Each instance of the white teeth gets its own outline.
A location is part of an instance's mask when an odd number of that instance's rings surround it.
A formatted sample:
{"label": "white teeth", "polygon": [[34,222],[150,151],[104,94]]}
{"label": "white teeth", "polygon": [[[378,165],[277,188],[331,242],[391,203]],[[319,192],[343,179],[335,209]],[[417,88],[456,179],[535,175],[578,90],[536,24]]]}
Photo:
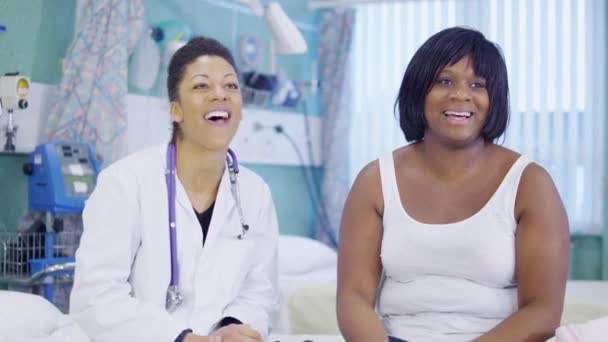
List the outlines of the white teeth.
{"label": "white teeth", "polygon": [[225,111],[213,111],[208,113],[204,116],[205,121],[206,120],[219,119],[226,119],[229,117],[229,113]]}
{"label": "white teeth", "polygon": [[470,112],[465,112],[449,111],[445,111],[444,114],[449,115],[464,117],[469,117],[473,114]]}

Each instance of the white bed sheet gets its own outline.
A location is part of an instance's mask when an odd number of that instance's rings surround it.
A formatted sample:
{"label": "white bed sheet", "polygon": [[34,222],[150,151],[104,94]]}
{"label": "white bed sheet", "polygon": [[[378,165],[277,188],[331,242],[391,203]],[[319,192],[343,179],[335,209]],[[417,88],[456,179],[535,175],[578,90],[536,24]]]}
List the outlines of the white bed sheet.
{"label": "white bed sheet", "polygon": [[5,342],[20,342],[24,341],[33,342],[88,342],[90,341],[80,327],[68,316],[63,314],[54,306],[40,296],[26,293],[7,291],[0,291],[0,326],[0,341]]}
{"label": "white bed sheet", "polygon": [[267,342],[344,342],[344,340],[341,336],[331,335],[277,335],[273,334],[268,337]]}
{"label": "white bed sheet", "polygon": [[[272,330],[274,334],[329,334],[338,333],[337,327],[333,329],[328,329],[330,317],[326,316],[335,310],[335,303],[330,300],[336,289],[336,268],[326,268],[298,276],[282,276],[280,281],[281,285],[281,302],[279,323],[276,330]],[[608,317],[608,281],[582,281],[570,280],[567,284],[564,311],[561,324],[581,324],[604,317]],[[287,341],[296,341],[300,337],[295,337]],[[311,315],[315,315],[310,319],[305,319]],[[318,342],[314,338],[308,340]],[[291,298],[291,307],[288,305]],[[608,325],[604,328],[608,329]]]}
{"label": "white bed sheet", "polygon": [[291,296],[299,289],[321,286],[335,286],[337,279],[336,265],[333,265],[301,274],[290,275],[282,274],[279,275],[279,307],[273,320],[272,332],[276,334],[288,334],[292,333],[290,326],[288,302]]}

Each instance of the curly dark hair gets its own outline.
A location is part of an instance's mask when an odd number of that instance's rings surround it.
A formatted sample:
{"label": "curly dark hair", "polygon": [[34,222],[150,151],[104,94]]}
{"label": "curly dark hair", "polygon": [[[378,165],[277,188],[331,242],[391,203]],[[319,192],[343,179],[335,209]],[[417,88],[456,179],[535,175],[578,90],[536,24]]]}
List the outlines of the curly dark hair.
{"label": "curly dark hair", "polygon": [[[179,98],[179,85],[183,78],[186,68],[198,58],[202,56],[214,56],[222,58],[227,62],[238,72],[233,56],[229,49],[217,40],[207,37],[199,36],[191,39],[182,47],[175,52],[170,61],[168,69],[167,86],[169,101],[177,101]],[[171,141],[174,142],[179,131],[179,126],[176,122],[172,122],[172,136]]]}

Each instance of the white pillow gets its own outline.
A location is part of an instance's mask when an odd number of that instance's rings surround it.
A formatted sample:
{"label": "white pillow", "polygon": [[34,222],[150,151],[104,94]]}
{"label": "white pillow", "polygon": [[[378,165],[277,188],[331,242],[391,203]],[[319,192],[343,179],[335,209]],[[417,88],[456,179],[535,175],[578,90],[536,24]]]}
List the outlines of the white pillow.
{"label": "white pillow", "polygon": [[279,274],[288,275],[302,274],[329,267],[335,267],[337,264],[337,252],[324,244],[314,239],[298,236],[280,235],[278,245],[278,260]]}
{"label": "white pillow", "polygon": [[47,342],[56,341],[88,341],[85,335],[69,316],[63,314],[53,305],[41,296],[25,293],[10,291],[0,291],[0,340],[5,341],[43,341]]}

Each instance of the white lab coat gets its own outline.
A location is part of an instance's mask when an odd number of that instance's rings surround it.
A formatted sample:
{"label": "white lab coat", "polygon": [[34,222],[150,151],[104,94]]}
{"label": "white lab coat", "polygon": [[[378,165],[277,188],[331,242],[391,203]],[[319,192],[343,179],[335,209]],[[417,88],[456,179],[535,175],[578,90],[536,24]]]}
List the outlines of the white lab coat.
{"label": "white lab coat", "polygon": [[238,180],[245,221],[251,228],[243,241],[236,239],[241,229],[236,203],[231,193],[227,169],[221,180],[208,233],[204,247],[201,227],[185,191],[178,179],[176,186],[176,216],[180,289],[185,301],[172,315],[165,310],[166,291],[170,280],[170,250],[168,224],[168,203],[165,176],[166,144],[133,154],[115,163],[100,173],[95,190],[87,202],[83,213],[84,231],[76,257],[76,270],[70,302],[70,313],[94,341],[122,341],[171,342],[186,328],[193,329],[194,333],[207,335],[222,317],[232,316],[253,327],[265,337],[269,332],[271,315],[278,305],[277,274],[277,250],[278,230],[275,209],[268,186],[259,176],[241,166]]}

